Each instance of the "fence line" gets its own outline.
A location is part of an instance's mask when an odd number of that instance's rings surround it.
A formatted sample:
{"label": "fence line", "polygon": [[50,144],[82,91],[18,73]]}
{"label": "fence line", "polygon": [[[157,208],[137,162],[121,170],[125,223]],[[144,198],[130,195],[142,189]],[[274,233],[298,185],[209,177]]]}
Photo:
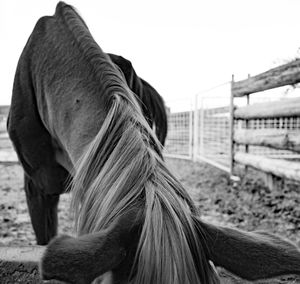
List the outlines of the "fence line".
{"label": "fence line", "polygon": [[[168,113],[168,131],[167,138],[165,144],[164,155],[167,157],[178,158],[183,159],[187,159],[192,160],[193,151],[193,141],[194,135],[193,131],[194,119],[192,109],[192,104],[185,101],[177,101],[172,103],[171,107],[169,102]],[[182,104],[185,104],[185,109],[187,108],[189,110],[182,111],[178,110],[178,105],[180,108]],[[176,112],[172,111],[175,107]]]}
{"label": "fence line", "polygon": [[[207,162],[233,175],[235,173],[234,166],[239,163],[269,172],[273,175],[297,178],[298,174],[288,174],[281,170],[280,172],[259,165],[265,164],[276,165],[283,164],[295,169],[299,166],[300,172],[300,163],[290,161],[295,159],[300,160],[300,98],[285,99],[276,102],[250,103],[250,92],[256,92],[282,86],[288,83],[297,83],[300,78],[300,60],[296,60],[290,63],[280,66],[253,77],[237,82],[222,84],[196,95],[193,109],[185,112],[169,114],[169,132],[167,140],[167,152],[169,157],[175,157]],[[179,136],[188,130],[173,125],[175,117],[186,121],[182,124],[189,129],[183,143]],[[241,106],[241,102],[237,104],[235,99],[246,98],[246,106]],[[175,146],[176,140],[181,141],[181,145]],[[258,157],[264,162],[253,162]],[[264,97],[264,93],[258,95]]]}
{"label": "fence line", "polygon": [[232,93],[233,97],[242,97],[253,93],[260,92],[271,89],[276,88],[283,86],[296,84],[296,83],[300,82],[300,59],[297,59],[291,62],[277,67],[247,79],[236,82],[233,82]]}
{"label": "fence line", "polygon": [[[253,167],[265,173],[272,188],[272,180],[277,180],[277,177],[287,178],[300,181],[300,163],[278,159],[278,156],[282,158],[289,157],[300,158],[300,126],[298,123],[300,116],[300,98],[282,100],[273,102],[248,105],[244,107],[232,107],[231,112],[231,120],[233,124],[231,131],[232,165],[230,174],[234,174],[234,163],[238,163]],[[233,105],[234,99],[240,97],[246,97],[249,101],[249,96],[254,93],[300,82],[300,58],[292,62],[285,64],[244,80],[235,83],[233,77],[232,82],[231,100]],[[257,153],[254,155],[248,151],[241,151],[241,145],[254,149],[268,149],[262,153]],[[249,128],[250,122],[257,127]],[[273,152],[277,155],[277,159],[274,158]],[[259,124],[265,127],[258,127]]]}

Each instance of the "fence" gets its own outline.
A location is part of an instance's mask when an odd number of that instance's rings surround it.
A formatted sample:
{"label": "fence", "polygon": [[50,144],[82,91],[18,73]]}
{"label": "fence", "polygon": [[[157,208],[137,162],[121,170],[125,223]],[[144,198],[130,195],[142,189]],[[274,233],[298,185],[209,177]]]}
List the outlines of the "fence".
{"label": "fence", "polygon": [[230,145],[229,134],[229,105],[228,105],[230,94],[230,85],[228,82],[196,95],[194,115],[195,119],[194,130],[194,140],[193,161],[204,161],[225,171],[229,172],[230,168],[229,149]]}
{"label": "fence", "polygon": [[[166,142],[164,156],[169,157],[187,159],[198,161],[204,161],[209,163],[228,172],[230,171],[229,147],[230,147],[229,134],[229,114],[230,82],[227,82],[202,93],[196,95],[196,101],[186,100],[185,102],[179,101],[168,102],[168,134]],[[224,97],[224,90],[227,94],[227,97]],[[185,111],[181,110],[185,107]],[[218,107],[215,107],[217,102]]]}
{"label": "fence", "polygon": [[[293,98],[266,103],[254,104],[250,104],[250,94],[256,93],[283,86],[300,82],[300,59],[293,62],[283,65],[242,81],[236,82],[232,81],[231,104],[230,134],[231,140],[230,154],[231,160],[230,171],[234,174],[234,164],[238,163],[253,167],[267,173],[271,181],[274,176],[300,181],[300,162],[291,161],[286,159],[300,159],[300,98]],[[238,107],[234,106],[234,99],[244,97],[247,99],[247,105],[243,107]]]}
{"label": "fence", "polygon": [[169,112],[169,127],[166,148],[167,156],[207,162],[233,175],[234,167],[237,163],[263,170],[277,176],[299,180],[300,171],[299,164],[295,161],[300,160],[300,98],[283,99],[277,95],[277,103],[274,99],[274,89],[268,93],[264,92],[251,97],[250,105],[250,93],[297,83],[300,78],[300,61],[296,60],[291,63],[275,68],[256,76],[242,81],[225,83],[210,90],[197,95],[194,105],[187,111]]}
{"label": "fence", "polygon": [[[194,115],[192,107],[192,102],[187,100],[188,101],[177,101],[169,103],[167,111],[168,113],[168,132],[166,141],[165,146],[164,155],[167,157],[179,158],[184,159],[192,159],[193,141],[193,135]],[[182,108],[185,109],[183,112]]]}

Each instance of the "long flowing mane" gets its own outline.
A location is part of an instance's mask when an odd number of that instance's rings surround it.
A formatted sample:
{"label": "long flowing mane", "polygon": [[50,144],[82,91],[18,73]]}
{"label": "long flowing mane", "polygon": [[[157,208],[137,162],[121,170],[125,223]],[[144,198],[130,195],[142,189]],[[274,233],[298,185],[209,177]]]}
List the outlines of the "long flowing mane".
{"label": "long flowing mane", "polygon": [[72,7],[61,3],[57,11],[72,34],[77,43],[101,81],[107,97],[107,108],[108,112],[100,130],[76,165],[72,188],[73,193],[72,204],[75,213],[76,227],[79,235],[95,232],[108,228],[113,222],[117,220],[139,204],[143,203],[142,210],[143,222],[135,260],[135,267],[131,283],[161,283],[168,284],[191,283],[218,283],[217,278],[207,259],[208,251],[205,245],[205,237],[199,239],[199,233],[193,221],[193,214],[198,213],[187,192],[167,168],[162,158],[160,144],[143,116],[140,108],[133,94],[127,86],[118,70],[114,68],[109,59],[93,40],[84,23]]}
{"label": "long flowing mane", "polygon": [[192,214],[196,214],[196,209],[186,191],[167,169],[158,152],[153,149],[153,143],[156,143],[156,139],[131,97],[116,93],[108,115],[100,131],[91,144],[77,166],[73,187],[73,208],[75,208],[77,229],[80,235],[98,231],[108,228],[114,221],[129,211],[142,199],[145,203],[143,215],[145,219],[143,226],[137,254],[137,274],[133,283],[213,283],[212,271],[205,254],[207,248],[203,247],[193,225]]}

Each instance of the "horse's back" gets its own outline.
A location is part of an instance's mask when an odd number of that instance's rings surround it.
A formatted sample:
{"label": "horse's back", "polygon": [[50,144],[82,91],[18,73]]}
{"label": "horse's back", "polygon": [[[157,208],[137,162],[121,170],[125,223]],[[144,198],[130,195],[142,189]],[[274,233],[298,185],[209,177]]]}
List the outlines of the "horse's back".
{"label": "horse's back", "polygon": [[[21,55],[16,74],[14,86],[10,119],[9,132],[13,133],[18,126],[20,116],[25,124],[29,124],[26,129],[26,143],[36,137],[46,147],[45,151],[49,153],[58,150],[68,156],[65,164],[69,164],[79,157],[84,145],[88,144],[98,131],[105,116],[103,110],[105,103],[103,97],[99,95],[101,86],[91,65],[91,58],[82,52],[82,43],[86,40],[75,36],[73,30],[80,26],[83,32],[83,37],[90,37],[89,31],[78,15],[77,22],[69,27],[64,18],[63,12],[69,7],[60,2],[54,16],[47,16],[39,19]],[[97,45],[89,38],[96,52],[101,53],[102,51],[97,49]],[[19,139],[20,134],[16,135],[11,135],[13,141]],[[83,130],[79,133],[76,129],[80,124]],[[39,159],[41,151],[37,151],[35,156]],[[38,150],[36,144],[32,149]],[[51,153],[52,158],[56,153]],[[76,145],[79,140],[80,145]]]}
{"label": "horse's back", "polygon": [[41,116],[45,116],[47,99],[39,89],[43,88],[41,82],[43,76],[44,79],[46,70],[42,70],[42,66],[48,58],[44,44],[48,39],[50,30],[54,30],[56,26],[56,22],[55,17],[50,16],[46,16],[39,19],[23,50],[18,63],[14,81],[12,98],[7,127],[9,135],[12,141],[21,163],[25,171],[26,176],[33,180],[36,186],[40,188],[47,188],[47,194],[57,194],[62,193],[68,173],[62,166],[58,164],[55,158],[55,154],[56,150],[53,144],[53,136],[47,128],[47,121]]}

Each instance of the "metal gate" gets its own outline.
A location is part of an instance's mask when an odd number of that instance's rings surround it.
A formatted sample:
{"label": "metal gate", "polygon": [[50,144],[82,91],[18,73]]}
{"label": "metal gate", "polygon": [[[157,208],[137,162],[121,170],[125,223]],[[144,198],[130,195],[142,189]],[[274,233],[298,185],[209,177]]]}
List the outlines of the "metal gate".
{"label": "metal gate", "polygon": [[230,83],[226,82],[207,91],[201,93],[196,96],[194,116],[195,117],[194,132],[194,140],[193,161],[204,161],[225,171],[230,172],[230,130],[229,126],[230,120],[229,106],[230,92]]}
{"label": "metal gate", "polygon": [[193,114],[194,116],[192,101],[190,100],[183,101],[177,101],[169,102],[167,110],[168,114],[168,133],[165,145],[164,156],[168,157],[184,159],[192,159],[193,151]]}
{"label": "metal gate", "polygon": [[230,172],[230,142],[229,119],[230,82],[228,82],[201,93],[196,96],[196,100],[192,101],[191,100],[171,102],[167,103],[168,107],[168,134],[165,147],[165,156],[169,157],[194,160],[195,161],[204,161],[227,172]]}

